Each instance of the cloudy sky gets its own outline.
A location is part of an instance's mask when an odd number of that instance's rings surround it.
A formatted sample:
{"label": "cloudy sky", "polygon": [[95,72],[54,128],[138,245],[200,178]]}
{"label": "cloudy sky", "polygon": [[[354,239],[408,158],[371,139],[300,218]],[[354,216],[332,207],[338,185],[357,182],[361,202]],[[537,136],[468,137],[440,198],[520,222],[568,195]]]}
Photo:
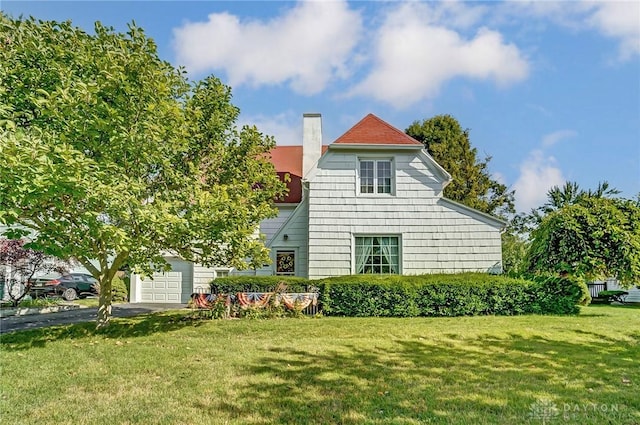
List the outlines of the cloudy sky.
{"label": "cloudy sky", "polygon": [[452,114],[470,133],[472,143],[482,156],[491,156],[490,169],[494,176],[515,190],[518,210],[525,211],[544,202],[548,188],[575,180],[584,188],[592,188],[605,179],[629,198],[640,192],[640,2],[525,1],[491,2],[312,1],[308,2],[252,1],[23,2],[1,1],[0,8],[11,16],[32,15],[41,19],[68,20],[90,31],[98,20],[121,31],[134,19],[157,43],[160,56],[177,66],[184,66],[194,81],[213,73],[233,88],[234,102],[242,111],[241,119],[276,137],[278,144],[300,144],[302,113],[321,112],[325,145],[332,142],[369,112],[403,130],[413,122],[441,114]]}

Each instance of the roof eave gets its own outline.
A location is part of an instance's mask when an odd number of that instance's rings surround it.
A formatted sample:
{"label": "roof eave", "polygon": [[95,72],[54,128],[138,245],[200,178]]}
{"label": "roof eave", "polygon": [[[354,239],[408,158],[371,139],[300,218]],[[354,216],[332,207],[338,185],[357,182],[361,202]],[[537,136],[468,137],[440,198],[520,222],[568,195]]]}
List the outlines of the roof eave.
{"label": "roof eave", "polygon": [[334,143],[329,145],[329,149],[334,150],[407,150],[418,151],[423,149],[425,145],[419,144],[381,144],[359,143]]}
{"label": "roof eave", "polygon": [[474,208],[468,206],[456,201],[443,197],[438,200],[441,202],[447,203],[450,205],[466,211],[477,216],[478,218],[482,218],[488,224],[493,225],[502,229],[506,228],[508,222],[504,220],[478,210]]}

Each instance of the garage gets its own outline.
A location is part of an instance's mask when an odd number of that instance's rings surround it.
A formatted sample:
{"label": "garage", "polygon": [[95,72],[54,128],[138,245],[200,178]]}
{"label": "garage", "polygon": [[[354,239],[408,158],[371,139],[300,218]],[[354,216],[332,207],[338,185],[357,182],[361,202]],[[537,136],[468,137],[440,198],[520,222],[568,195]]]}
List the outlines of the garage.
{"label": "garage", "polygon": [[148,278],[140,279],[140,294],[138,298],[138,302],[149,303],[187,303],[193,287],[193,265],[186,261],[175,258],[170,258],[166,260],[172,266],[172,271],[161,273],[154,273],[153,278]]}

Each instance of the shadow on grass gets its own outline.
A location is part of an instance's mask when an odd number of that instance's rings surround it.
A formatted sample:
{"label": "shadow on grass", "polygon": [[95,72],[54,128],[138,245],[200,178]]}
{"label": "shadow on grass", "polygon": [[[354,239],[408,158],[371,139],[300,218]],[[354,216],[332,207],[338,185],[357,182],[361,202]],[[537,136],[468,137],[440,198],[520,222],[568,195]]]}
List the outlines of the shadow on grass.
{"label": "shadow on grass", "polygon": [[[204,319],[194,318],[192,312],[176,311],[169,312],[150,313],[134,317],[120,318],[112,318],[109,326],[105,329],[97,330],[95,322],[86,322],[69,325],[59,325],[8,333],[0,336],[3,350],[12,351],[25,350],[36,347],[43,347],[48,343],[60,340],[73,340],[96,336],[118,339],[123,338],[141,337],[157,333],[164,333],[176,331],[186,327],[198,327],[204,323]],[[134,308],[131,313],[141,314],[146,313],[145,309],[136,313]]]}
{"label": "shadow on grass", "polygon": [[[630,341],[610,339],[603,335],[587,344],[535,336],[527,337],[513,333],[504,337],[486,336],[478,338],[448,338],[432,341],[415,336],[394,337],[379,346],[343,345],[331,352],[314,349],[301,349],[291,346],[270,349],[263,357],[246,365],[252,378],[234,388],[234,398],[225,397],[208,406],[211,416],[221,411],[239,423],[276,423],[287,424],[310,423],[335,424],[386,423],[395,424],[453,423],[485,424],[520,423],[538,424],[556,418],[563,423],[598,424],[605,423],[640,424],[640,363],[623,360],[640,358],[640,334],[634,333]],[[537,406],[549,398],[557,408],[546,417],[537,416]]]}

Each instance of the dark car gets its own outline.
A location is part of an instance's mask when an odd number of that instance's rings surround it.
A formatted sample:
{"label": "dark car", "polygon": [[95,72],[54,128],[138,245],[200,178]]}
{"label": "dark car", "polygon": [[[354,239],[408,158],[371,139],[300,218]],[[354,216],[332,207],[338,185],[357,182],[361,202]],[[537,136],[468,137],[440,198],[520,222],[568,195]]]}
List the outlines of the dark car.
{"label": "dark car", "polygon": [[93,276],[82,273],[69,273],[56,278],[39,278],[34,280],[29,294],[34,298],[40,297],[59,296],[68,301],[92,295],[98,295],[98,281]]}

